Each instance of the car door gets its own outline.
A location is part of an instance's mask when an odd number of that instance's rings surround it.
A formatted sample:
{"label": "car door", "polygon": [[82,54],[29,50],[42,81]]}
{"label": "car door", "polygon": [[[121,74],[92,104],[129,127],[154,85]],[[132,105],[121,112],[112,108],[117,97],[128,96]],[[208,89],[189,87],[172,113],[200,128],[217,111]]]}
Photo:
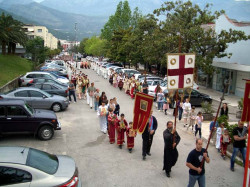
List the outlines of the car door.
{"label": "car door", "polygon": [[193,90],[192,89],[190,100],[191,105],[197,106],[200,105],[200,104],[202,100],[202,98],[200,98],[200,95],[197,91]]}
{"label": "car door", "polygon": [[14,93],[14,96],[19,99],[21,99],[25,101],[27,101],[25,102],[32,106],[32,103],[27,90],[20,90],[22,91],[18,91]]}
{"label": "car door", "polygon": [[46,96],[42,93],[38,91],[34,90],[29,90],[30,98],[31,98],[32,106],[33,108],[42,109],[47,109],[48,107],[47,96]]}
{"label": "car door", "polygon": [[0,106],[0,134],[2,130],[2,126],[6,124],[7,119],[6,114],[6,107],[4,106]]}
{"label": "car door", "polygon": [[2,125],[2,132],[27,132],[32,131],[33,122],[30,117],[30,115],[23,107],[19,106],[11,105],[13,106],[6,106],[6,112],[7,110],[6,117],[6,121],[4,125]]}
{"label": "car door", "polygon": [[43,84],[42,90],[46,92],[52,94],[57,94],[53,92],[55,92],[55,90],[53,90],[51,85],[49,84],[45,84],[47,83]]}

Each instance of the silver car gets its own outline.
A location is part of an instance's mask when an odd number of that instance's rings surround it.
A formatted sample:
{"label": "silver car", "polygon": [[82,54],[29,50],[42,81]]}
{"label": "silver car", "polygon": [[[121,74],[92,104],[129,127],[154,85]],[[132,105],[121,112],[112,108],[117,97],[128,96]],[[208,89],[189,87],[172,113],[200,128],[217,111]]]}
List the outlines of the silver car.
{"label": "silver car", "polygon": [[22,86],[26,86],[29,83],[35,78],[43,78],[56,80],[62,82],[60,83],[68,84],[69,82],[69,80],[65,78],[62,78],[58,77],[58,78],[54,75],[48,72],[36,71],[32,72],[27,72],[24,76],[20,78],[21,84]]}
{"label": "silver car", "polygon": [[0,186],[19,187],[50,187],[54,186],[63,187],[81,187],[81,181],[78,175],[78,170],[75,162],[70,156],[56,155],[50,154],[36,149],[24,147],[7,147],[3,146],[5,147],[0,147]]}
{"label": "silver car", "polygon": [[65,97],[64,97],[57,95],[53,95],[41,90],[37,88],[25,87],[20,87],[22,88],[17,88],[17,89],[5,94],[1,95],[2,98],[11,99],[20,99],[24,100],[31,106],[36,109],[47,109],[52,110],[55,112],[57,112],[65,109],[68,107],[69,103],[68,99]]}

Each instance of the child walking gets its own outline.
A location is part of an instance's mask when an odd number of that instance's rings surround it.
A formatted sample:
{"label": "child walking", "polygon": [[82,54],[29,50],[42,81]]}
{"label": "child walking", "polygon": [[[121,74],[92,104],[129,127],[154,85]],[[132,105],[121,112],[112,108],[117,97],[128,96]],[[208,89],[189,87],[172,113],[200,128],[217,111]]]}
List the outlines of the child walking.
{"label": "child walking", "polygon": [[169,104],[170,100],[169,99],[168,94],[165,94],[164,100],[163,109],[165,113],[165,115],[167,115],[167,111],[169,108]]}
{"label": "child walking", "polygon": [[136,131],[133,130],[133,123],[131,122],[129,122],[129,125],[126,130],[127,140],[127,146],[129,153],[132,153],[132,149],[134,148],[134,139],[136,136]]}
{"label": "child walking", "polygon": [[220,145],[221,141],[221,137],[224,133],[224,123],[221,123],[219,127],[217,129],[216,134],[217,132],[216,143],[216,148],[218,151],[219,152],[220,152],[220,148],[221,146]]}
{"label": "child walking", "polygon": [[116,124],[117,134],[117,144],[121,150],[122,148],[122,147],[124,140],[124,134],[126,131],[126,129],[128,125],[126,120],[125,119],[125,115],[122,113],[119,120],[118,120]]}
{"label": "child walking", "polygon": [[199,136],[201,139],[201,130],[203,119],[202,112],[198,112],[196,119],[195,132],[195,138],[198,132],[199,132]]}
{"label": "child walking", "polygon": [[195,110],[195,106],[192,106],[192,108],[190,114],[189,113],[190,122],[187,128],[187,131],[191,125],[192,128],[192,132],[193,132],[193,128],[195,123],[196,117]]}
{"label": "child walking", "polygon": [[220,140],[221,144],[221,155],[224,160],[225,160],[226,156],[227,146],[230,144],[231,140],[230,135],[229,137],[229,132],[226,128],[224,131],[224,134],[222,135]]}

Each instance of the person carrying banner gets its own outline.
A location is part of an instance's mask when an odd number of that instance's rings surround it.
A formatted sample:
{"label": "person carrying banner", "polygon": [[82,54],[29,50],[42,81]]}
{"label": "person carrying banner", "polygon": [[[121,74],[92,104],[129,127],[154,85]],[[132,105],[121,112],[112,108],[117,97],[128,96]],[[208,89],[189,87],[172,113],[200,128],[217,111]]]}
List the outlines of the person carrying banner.
{"label": "person carrying banner", "polygon": [[150,151],[153,140],[153,137],[157,128],[158,125],[157,122],[156,118],[152,115],[153,111],[151,110],[148,122],[143,133],[142,134],[143,143],[142,144],[142,156],[144,161],[146,159],[146,155],[152,156],[151,155]]}
{"label": "person carrying banner", "polygon": [[168,121],[167,124],[167,128],[163,133],[164,142],[165,146],[164,147],[164,162],[163,170],[165,170],[167,178],[168,177],[170,177],[171,168],[174,166],[177,161],[178,157],[178,152],[176,147],[179,143],[181,138],[180,137],[178,133],[177,134],[176,129],[173,129],[173,123],[172,121]]}
{"label": "person carrying banner", "polygon": [[127,122],[124,117],[126,116],[122,113],[119,120],[118,119],[116,124],[117,134],[117,145],[118,145],[121,150],[122,148],[122,147],[124,140],[124,134],[128,125]]}
{"label": "person carrying banner", "polygon": [[196,139],[196,148],[192,150],[189,154],[186,163],[186,165],[189,169],[189,180],[188,187],[194,187],[196,182],[197,181],[198,181],[199,187],[205,187],[205,163],[203,164],[201,169],[201,163],[204,157],[206,162],[209,163],[210,161],[210,159],[207,152],[206,153],[204,148],[202,148],[203,140],[201,139]]}

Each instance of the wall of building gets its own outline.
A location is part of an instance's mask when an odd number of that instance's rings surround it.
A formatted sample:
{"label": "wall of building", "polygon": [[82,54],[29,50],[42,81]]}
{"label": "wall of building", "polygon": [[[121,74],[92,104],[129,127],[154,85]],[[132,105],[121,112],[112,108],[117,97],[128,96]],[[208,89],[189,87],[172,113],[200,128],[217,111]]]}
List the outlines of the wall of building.
{"label": "wall of building", "polygon": [[235,95],[242,97],[244,96],[245,86],[245,80],[242,79],[250,78],[250,72],[237,71],[236,87],[236,90]]}

